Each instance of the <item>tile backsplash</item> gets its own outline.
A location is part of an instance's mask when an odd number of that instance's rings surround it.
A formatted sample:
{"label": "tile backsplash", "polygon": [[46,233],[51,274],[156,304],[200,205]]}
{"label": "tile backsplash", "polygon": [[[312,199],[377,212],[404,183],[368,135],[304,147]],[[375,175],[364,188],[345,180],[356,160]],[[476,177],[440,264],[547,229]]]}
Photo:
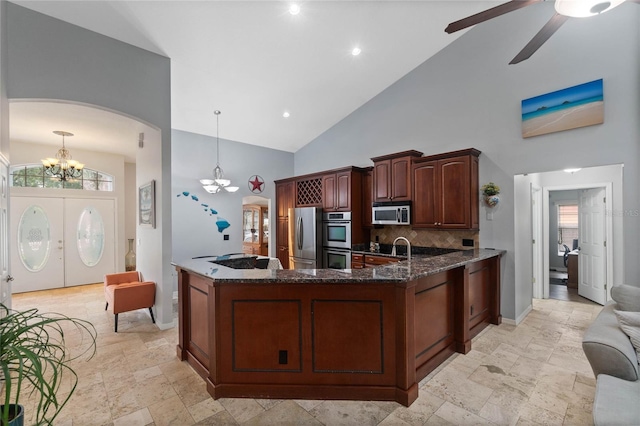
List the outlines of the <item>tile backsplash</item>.
{"label": "tile backsplash", "polygon": [[474,248],[479,248],[479,231],[457,230],[441,230],[413,229],[409,226],[385,226],[371,231],[371,240],[375,241],[377,236],[380,244],[392,244],[395,238],[402,236],[408,239],[412,245],[424,247],[434,247],[456,249],[467,249],[471,248],[462,245],[462,239],[470,239],[474,241]]}

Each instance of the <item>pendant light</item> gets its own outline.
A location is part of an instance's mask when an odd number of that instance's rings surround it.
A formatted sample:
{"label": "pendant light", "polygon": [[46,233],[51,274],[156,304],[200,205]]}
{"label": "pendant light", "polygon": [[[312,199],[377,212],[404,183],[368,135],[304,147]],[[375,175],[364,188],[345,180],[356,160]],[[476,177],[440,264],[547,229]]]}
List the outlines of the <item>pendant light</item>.
{"label": "pendant light", "polygon": [[62,148],[59,149],[56,154],[56,158],[47,158],[41,160],[47,175],[58,178],[62,181],[66,181],[70,179],[76,179],[82,176],[82,170],[85,165],[73,159],[69,151],[65,146],[65,137],[69,137],[73,136],[73,133],[62,131],[53,131],[53,133],[62,137]]}
{"label": "pendant light", "polygon": [[218,193],[223,189],[228,192],[235,192],[240,188],[236,186],[230,186],[232,181],[224,178],[224,173],[219,163],[219,116],[222,112],[216,109],[214,113],[216,116],[216,166],[213,171],[214,179],[201,179],[200,182],[205,190],[210,193]]}

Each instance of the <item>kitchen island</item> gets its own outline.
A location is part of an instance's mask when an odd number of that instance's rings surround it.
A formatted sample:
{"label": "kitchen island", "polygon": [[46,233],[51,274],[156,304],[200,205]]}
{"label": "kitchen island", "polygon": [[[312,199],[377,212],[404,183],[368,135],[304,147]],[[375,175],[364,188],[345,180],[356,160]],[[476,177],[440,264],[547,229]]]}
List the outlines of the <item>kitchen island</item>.
{"label": "kitchen island", "polygon": [[203,378],[212,397],[390,400],[409,406],[417,397],[419,381],[455,352],[466,353],[471,349],[471,338],[489,324],[500,324],[500,256],[505,252],[497,250],[469,250],[429,257],[416,256],[411,260],[369,269],[339,270],[328,269],[296,270],[234,269],[202,259],[193,259],[175,265],[178,272],[179,309],[179,327],[178,358],[187,361]]}

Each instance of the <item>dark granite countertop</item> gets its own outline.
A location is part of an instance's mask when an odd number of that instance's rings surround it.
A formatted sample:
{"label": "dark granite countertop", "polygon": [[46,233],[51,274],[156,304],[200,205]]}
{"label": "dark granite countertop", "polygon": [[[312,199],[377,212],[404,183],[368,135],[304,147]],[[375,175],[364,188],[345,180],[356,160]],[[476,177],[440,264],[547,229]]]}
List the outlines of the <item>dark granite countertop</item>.
{"label": "dark granite countertop", "polygon": [[247,269],[234,269],[210,262],[205,258],[188,260],[180,263],[172,263],[173,265],[202,276],[212,279],[217,282],[228,283],[236,282],[261,284],[276,283],[340,283],[353,284],[369,282],[406,282],[465,265],[474,262],[502,255],[505,250],[483,249],[460,251],[434,256],[414,254],[411,261],[406,260],[395,263],[374,268],[337,270],[333,269],[283,270]]}
{"label": "dark granite countertop", "polygon": [[[388,257],[390,257],[393,246],[390,244],[380,244],[380,250],[376,252],[372,251],[371,252],[368,244],[355,244],[352,248],[352,253],[359,254],[364,254]],[[434,256],[461,251],[462,250],[444,248],[430,247],[412,246],[411,249],[412,256],[422,255],[423,256]],[[403,242],[396,245],[396,251],[397,255],[394,257],[402,258],[406,258],[407,251],[407,247]]]}

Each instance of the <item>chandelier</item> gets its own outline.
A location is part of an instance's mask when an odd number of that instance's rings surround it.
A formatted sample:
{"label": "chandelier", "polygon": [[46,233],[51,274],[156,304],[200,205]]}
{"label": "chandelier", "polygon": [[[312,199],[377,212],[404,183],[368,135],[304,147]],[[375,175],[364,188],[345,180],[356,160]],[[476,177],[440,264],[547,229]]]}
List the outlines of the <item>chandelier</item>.
{"label": "chandelier", "polygon": [[214,179],[200,179],[200,182],[208,193],[218,193],[223,189],[228,192],[235,192],[240,188],[236,186],[230,186],[232,181],[224,178],[224,173],[219,163],[219,116],[222,111],[216,110],[213,112],[216,116],[216,166],[213,171]]}
{"label": "chandelier", "polygon": [[53,133],[62,137],[62,148],[57,151],[56,158],[47,158],[41,160],[47,175],[58,178],[62,181],[66,181],[70,179],[76,179],[82,176],[82,170],[85,165],[73,159],[68,149],[65,148],[65,136],[70,137],[74,135],[72,133],[64,131],[53,131]]}

